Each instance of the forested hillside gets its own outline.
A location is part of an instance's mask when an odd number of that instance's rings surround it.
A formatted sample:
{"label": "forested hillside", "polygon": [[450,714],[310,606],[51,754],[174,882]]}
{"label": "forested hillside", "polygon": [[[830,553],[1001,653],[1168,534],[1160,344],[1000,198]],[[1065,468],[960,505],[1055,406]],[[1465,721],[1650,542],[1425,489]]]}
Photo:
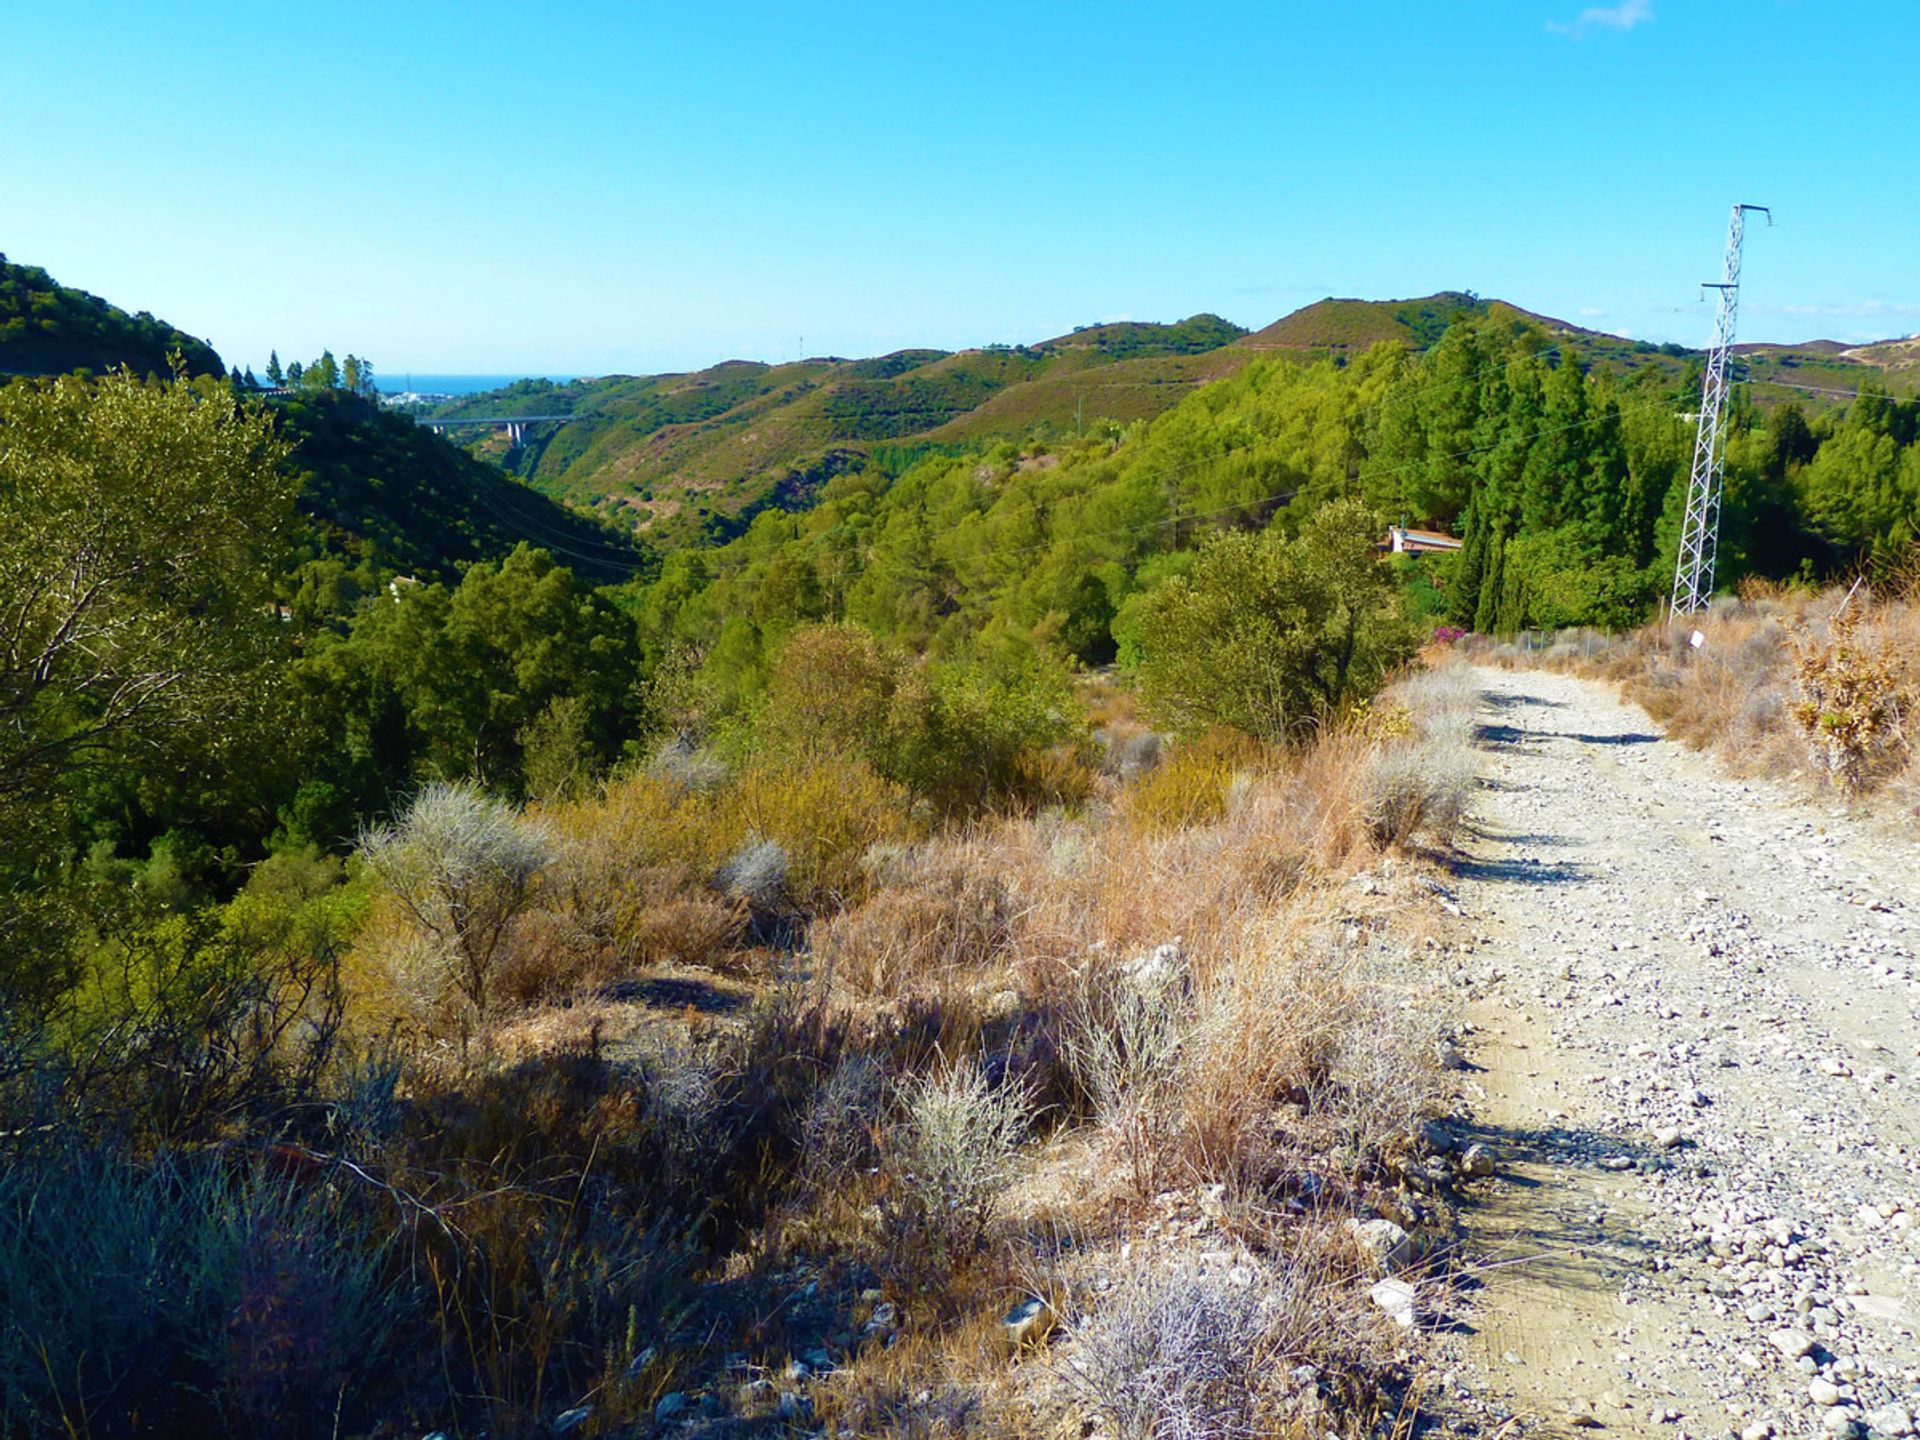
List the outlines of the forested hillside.
{"label": "forested hillside", "polygon": [[144,312],[132,316],[94,295],[59,284],[42,268],[11,263],[0,253],[0,375],[51,375],[83,370],[100,373],[122,364],[141,374],[167,375],[171,367],[170,356],[177,352],[186,373],[196,375],[223,374],[221,359],[206,342],[192,337]]}
{"label": "forested hillside", "polygon": [[312,387],[267,403],[293,450],[289,462],[301,479],[298,507],[312,522],[306,551],[317,564],[302,571],[294,587],[339,583],[348,572],[357,572],[360,590],[377,587],[393,574],[452,580],[467,563],[504,557],[522,542],[544,548],[594,583],[623,580],[648,572],[649,552],[639,541],[554,501],[402,416],[391,414],[346,391]]}
{"label": "forested hillside", "polygon": [[595,503],[668,539],[725,538],[762,507],[802,505],[826,478],[847,469],[893,462],[896,450],[1026,433],[1038,425],[1069,429],[1109,418],[1131,421],[1159,412],[1195,383],[1233,368],[1206,361],[1244,332],[1217,317],[1203,314],[1172,325],[1129,322],[1092,327],[1031,346],[999,346],[957,353],[915,349],[867,360],[812,359],[779,365],[734,361],[691,374],[581,381],[566,385],[532,381],[444,406],[441,414],[562,413],[574,417],[565,424],[531,426],[524,446],[509,455],[499,435],[479,438],[475,447],[555,495]]}
{"label": "forested hillside", "polygon": [[[1699,352],[1623,339],[1460,291],[1403,301],[1323,299],[1251,334],[1207,314],[1168,326],[1125,322],[1087,327],[1041,343],[961,352],[910,350],[868,360],[815,359],[779,365],[732,361],[694,374],[608,378],[561,385],[534,380],[442,406],[445,415],[567,414],[570,422],[529,426],[524,444],[510,451],[503,434],[484,432],[470,440],[473,449],[558,497],[597,508],[619,527],[638,526],[663,545],[731,540],[764,510],[803,510],[834,477],[857,471],[893,476],[914,459],[1002,441],[1064,445],[1092,430],[1152,420],[1194,391],[1262,359],[1352,361],[1382,342],[1423,354],[1461,320],[1526,344],[1567,350],[1584,369],[1663,379],[1682,389]],[[1850,348],[1818,341],[1804,346],[1752,346],[1743,351],[1743,370],[1763,408],[1793,400],[1811,412],[1831,408],[1865,382],[1884,383],[1896,394],[1920,388],[1920,371],[1898,344]]]}
{"label": "forested hillside", "polygon": [[[1432,617],[1483,629],[1638,622],[1670,579],[1697,397],[1697,371],[1656,355],[1634,371],[1582,366],[1580,349],[1500,313],[1458,321],[1423,355],[1395,341],[1305,364],[1265,356],[1145,424],[1086,437],[993,446],[921,460],[895,480],[867,471],[832,480],[809,513],[761,515],[745,537],[713,553],[677,552],[639,599],[653,644],[709,648],[717,664],[749,666],[767,637],[798,618],[847,618],[917,649],[962,650],[987,638],[1056,646],[1088,664],[1132,656],[1141,598],[1189,565],[1194,547],[1211,531],[1268,527],[1290,532],[1320,503],[1347,495],[1367,501],[1381,517],[1460,530],[1463,554],[1407,563],[1411,600]],[[1920,452],[1913,443],[1919,404],[1876,396],[1812,413],[1792,401],[1763,412],[1743,390],[1731,414],[1721,577],[1825,575],[1861,558],[1891,564],[1911,545],[1920,505]]]}

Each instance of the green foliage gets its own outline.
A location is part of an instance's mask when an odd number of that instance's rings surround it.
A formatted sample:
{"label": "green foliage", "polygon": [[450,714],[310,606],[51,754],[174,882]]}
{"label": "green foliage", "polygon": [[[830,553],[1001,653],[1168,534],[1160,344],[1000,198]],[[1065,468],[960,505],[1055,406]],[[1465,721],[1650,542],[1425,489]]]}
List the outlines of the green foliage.
{"label": "green foliage", "polygon": [[1082,742],[1082,728],[1065,671],[1034,652],[1018,649],[999,660],[916,662],[856,625],[807,626],[792,632],[772,661],[764,699],[755,709],[750,741],[759,754],[817,764],[838,756],[858,759],[943,814],[964,814],[998,806],[1026,806],[1060,799],[1038,759],[1052,747]]}
{"label": "green foliage", "polygon": [[640,719],[639,661],[632,623],[617,607],[543,552],[522,546],[500,563],[472,565],[457,586],[407,585],[361,606],[345,639],[323,644],[293,672],[307,711],[333,746],[332,773],[322,776],[362,795],[371,809],[382,786],[411,777],[453,779],[469,776],[513,794],[526,788],[525,742],[544,735],[536,726],[559,704],[578,706],[569,721],[575,764],[590,772],[613,762]]}
{"label": "green foliage", "polygon": [[[273,703],[281,638],[269,616],[270,578],[291,518],[292,484],[277,465],[283,451],[262,419],[238,411],[227,387],[211,382],[143,383],[122,372],[99,382],[16,383],[0,391],[0,722],[0,886],[8,896],[39,891],[94,795],[139,776],[173,786],[192,776],[228,774],[249,753],[259,721]],[[41,927],[53,914],[42,896],[0,922],[0,984],[9,1003],[23,1003],[56,964]]]}
{"label": "green foliage", "polygon": [[175,372],[174,355],[184,373],[193,376],[223,376],[226,368],[211,347],[144,312],[131,316],[97,296],[58,284],[43,268],[12,264],[0,253],[0,375],[48,376],[79,371],[101,374],[123,366],[140,376],[165,377]]}
{"label": "green foliage", "polygon": [[1378,690],[1393,667],[1411,657],[1417,640],[1392,578],[1375,553],[1378,519],[1359,501],[1331,503],[1312,516],[1292,543],[1273,534],[1223,533],[1202,549],[1192,571],[1152,593],[1141,616],[1140,685],[1150,707],[1179,729],[1196,730],[1219,724],[1269,742],[1295,738]]}
{"label": "green foliage", "polygon": [[[595,582],[629,579],[652,563],[646,549],[588,516],[577,514],[472,457],[404,416],[387,412],[344,390],[312,386],[275,404],[281,434],[290,444],[300,487],[300,507],[314,522],[307,550],[313,564],[359,571],[354,588],[365,594],[385,573],[452,579],[461,564],[498,559],[523,542],[548,550]],[[283,590],[283,598],[330,617],[351,610],[351,597],[328,604],[312,593],[318,582],[303,570]]]}

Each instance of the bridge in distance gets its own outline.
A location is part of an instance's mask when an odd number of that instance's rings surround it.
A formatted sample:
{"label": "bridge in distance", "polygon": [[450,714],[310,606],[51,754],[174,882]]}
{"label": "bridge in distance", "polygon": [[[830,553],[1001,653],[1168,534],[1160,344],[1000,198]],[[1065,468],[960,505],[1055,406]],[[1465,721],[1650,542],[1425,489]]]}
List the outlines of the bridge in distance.
{"label": "bridge in distance", "polygon": [[416,417],[418,423],[438,433],[448,428],[467,426],[487,426],[506,429],[511,444],[518,445],[523,441],[525,427],[530,424],[544,422],[563,423],[576,418],[570,414],[463,417]]}

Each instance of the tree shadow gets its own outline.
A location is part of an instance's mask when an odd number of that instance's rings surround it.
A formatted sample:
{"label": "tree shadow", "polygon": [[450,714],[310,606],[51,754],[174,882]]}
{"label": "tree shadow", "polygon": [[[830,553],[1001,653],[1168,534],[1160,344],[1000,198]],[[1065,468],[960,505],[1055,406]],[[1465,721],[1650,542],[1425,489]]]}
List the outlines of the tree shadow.
{"label": "tree shadow", "polygon": [[1484,689],[1478,693],[1482,703],[1495,710],[1505,710],[1525,707],[1548,708],[1565,708],[1565,702],[1532,695],[1503,693]]}
{"label": "tree shadow", "polygon": [[1512,724],[1484,722],[1474,725],[1473,739],[1485,748],[1511,751],[1519,748],[1527,741],[1567,740],[1586,745],[1607,746],[1624,746],[1656,743],[1664,737],[1650,732],[1625,732],[1606,734],[1531,729]]}
{"label": "tree shadow", "polygon": [[748,996],[699,978],[662,976],[643,979],[623,979],[602,986],[597,993],[599,999],[621,1003],[637,1003],[663,1009],[682,1010],[690,1009],[707,1014],[723,1014],[738,1011],[746,1005]]}
{"label": "tree shadow", "polygon": [[1570,884],[1589,879],[1589,872],[1585,867],[1569,861],[1542,861],[1532,857],[1522,857],[1511,859],[1485,859],[1461,856],[1452,862],[1452,873],[1457,877],[1469,880],[1541,886]]}
{"label": "tree shadow", "polygon": [[[1612,1294],[1625,1276],[1644,1269],[1649,1259],[1663,1251],[1660,1242],[1610,1211],[1598,1212],[1595,1195],[1569,1187],[1564,1204],[1552,1208],[1530,1203],[1517,1210],[1483,1202],[1472,1207],[1482,1218],[1471,1253],[1449,1276],[1454,1289],[1463,1299],[1486,1287],[1485,1274],[1497,1268],[1524,1265],[1531,1279],[1551,1289]],[[1482,1143],[1495,1155],[1498,1171],[1492,1185],[1537,1192],[1548,1182],[1518,1171],[1520,1166],[1584,1171],[1595,1177],[1673,1169],[1671,1153],[1602,1131],[1576,1125],[1507,1126],[1470,1123],[1452,1126],[1459,1147]],[[1465,1315],[1449,1310],[1435,1328],[1472,1331],[1470,1301]]]}

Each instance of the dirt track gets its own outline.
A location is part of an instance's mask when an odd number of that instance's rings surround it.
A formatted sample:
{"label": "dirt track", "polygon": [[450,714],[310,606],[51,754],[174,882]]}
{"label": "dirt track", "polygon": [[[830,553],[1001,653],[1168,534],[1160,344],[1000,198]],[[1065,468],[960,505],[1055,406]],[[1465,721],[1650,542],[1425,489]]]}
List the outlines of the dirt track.
{"label": "dirt track", "polygon": [[1464,1100],[1502,1162],[1468,1213],[1475,1253],[1492,1261],[1440,1349],[1461,1404],[1533,1434],[1578,1429],[1675,1435],[1899,1435],[1920,1403],[1920,966],[1920,844],[1896,841],[1775,786],[1730,780],[1601,686],[1547,673],[1479,670],[1484,785],[1458,891],[1477,941],[1463,958],[1471,1022]]}

